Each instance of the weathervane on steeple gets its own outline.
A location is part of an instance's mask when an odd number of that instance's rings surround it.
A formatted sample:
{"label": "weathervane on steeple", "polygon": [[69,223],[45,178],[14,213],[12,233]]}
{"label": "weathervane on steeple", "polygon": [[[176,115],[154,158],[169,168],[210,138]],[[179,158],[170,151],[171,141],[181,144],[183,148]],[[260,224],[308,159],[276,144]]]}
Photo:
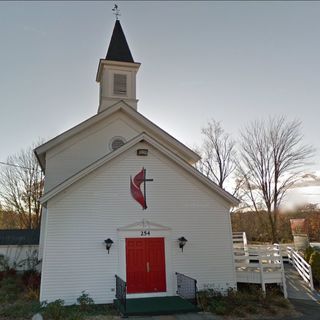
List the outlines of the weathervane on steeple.
{"label": "weathervane on steeple", "polygon": [[118,18],[119,18],[120,15],[121,17],[120,10],[121,9],[119,9],[117,4],[114,4],[114,8],[111,10],[113,11],[115,16],[116,16],[116,20],[119,20]]}

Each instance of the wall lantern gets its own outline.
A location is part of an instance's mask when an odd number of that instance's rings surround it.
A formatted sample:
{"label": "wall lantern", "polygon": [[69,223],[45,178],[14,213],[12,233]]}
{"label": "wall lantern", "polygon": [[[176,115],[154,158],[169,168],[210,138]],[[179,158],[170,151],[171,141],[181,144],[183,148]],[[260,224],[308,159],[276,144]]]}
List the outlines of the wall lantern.
{"label": "wall lantern", "polygon": [[188,240],[184,237],[183,236],[178,239],[179,243],[179,247],[182,251],[183,253],[183,248]]}
{"label": "wall lantern", "polygon": [[137,155],[140,156],[147,156],[148,154],[148,149],[137,149]]}
{"label": "wall lantern", "polygon": [[109,251],[113,243],[113,241],[109,238],[105,240],[104,241],[106,245],[106,249],[108,252],[109,255]]}

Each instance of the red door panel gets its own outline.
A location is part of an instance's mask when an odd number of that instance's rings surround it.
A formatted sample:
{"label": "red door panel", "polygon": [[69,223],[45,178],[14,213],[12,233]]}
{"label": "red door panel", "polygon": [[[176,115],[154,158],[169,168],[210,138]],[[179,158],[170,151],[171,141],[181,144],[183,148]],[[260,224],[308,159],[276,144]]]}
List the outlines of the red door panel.
{"label": "red door panel", "polygon": [[150,271],[147,275],[148,289],[149,292],[162,292],[166,291],[165,263],[164,238],[149,238],[148,241],[148,246],[147,259],[149,263],[149,267]]}
{"label": "red door panel", "polygon": [[164,242],[164,238],[130,238],[126,240],[126,261],[127,283],[127,293],[160,292],[166,291],[165,257]]}
{"label": "red door panel", "polygon": [[138,293],[145,292],[146,288],[146,256],[145,243],[144,239],[126,239],[126,252],[127,274],[127,293]]}

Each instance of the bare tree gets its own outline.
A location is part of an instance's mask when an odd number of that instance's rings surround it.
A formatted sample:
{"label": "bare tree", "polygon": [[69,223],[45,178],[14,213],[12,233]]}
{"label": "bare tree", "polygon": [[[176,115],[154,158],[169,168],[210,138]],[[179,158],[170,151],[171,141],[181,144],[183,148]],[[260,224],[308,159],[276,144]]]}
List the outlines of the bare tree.
{"label": "bare tree", "polygon": [[206,124],[208,125],[201,130],[204,137],[203,145],[198,151],[202,156],[202,158],[197,165],[197,169],[209,178],[215,182],[223,189],[227,178],[231,175],[235,168],[234,158],[235,154],[235,142],[231,138],[229,134],[225,132],[220,123],[214,120],[212,120]]}
{"label": "bare tree", "polygon": [[34,146],[21,150],[18,154],[7,157],[7,163],[8,165],[1,167],[0,176],[0,197],[2,205],[5,210],[13,212],[17,215],[20,228],[37,228],[40,226],[41,214],[41,206],[38,200],[43,195],[43,187],[44,177],[33,151],[37,144],[32,145]]}
{"label": "bare tree", "polygon": [[275,243],[278,239],[277,228],[279,209],[282,201],[287,192],[298,180],[302,173],[302,169],[308,159],[312,157],[314,152],[313,148],[302,143],[301,122],[296,120],[292,121],[288,121],[285,117],[275,117],[265,121],[256,121],[251,123],[241,132],[240,153],[238,167],[240,179],[245,182],[243,186],[244,193],[243,195],[255,210],[257,212],[261,210],[266,210],[268,217],[272,238]]}

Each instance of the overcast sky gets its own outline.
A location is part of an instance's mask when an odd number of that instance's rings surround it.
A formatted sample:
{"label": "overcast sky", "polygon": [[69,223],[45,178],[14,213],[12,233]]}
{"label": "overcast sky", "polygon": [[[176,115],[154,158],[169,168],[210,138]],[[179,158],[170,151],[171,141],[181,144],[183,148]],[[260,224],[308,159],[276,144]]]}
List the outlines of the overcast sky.
{"label": "overcast sky", "polygon": [[[320,40],[320,2],[292,1],[250,2],[165,2],[119,2],[121,13],[120,19],[135,61],[142,63],[137,80],[138,111],[187,145],[192,146],[201,142],[201,129],[210,118],[222,121],[223,127],[237,138],[238,130],[251,120],[276,115],[287,115],[289,119],[300,119],[303,123],[304,141],[318,148],[313,169],[320,170],[320,141],[319,137],[320,107]],[[105,56],[116,17],[112,13],[113,2],[82,2],[0,2],[0,78],[1,138],[0,161],[40,138],[48,139],[75,125],[96,113],[98,105],[98,85],[95,80],[99,59]]]}

